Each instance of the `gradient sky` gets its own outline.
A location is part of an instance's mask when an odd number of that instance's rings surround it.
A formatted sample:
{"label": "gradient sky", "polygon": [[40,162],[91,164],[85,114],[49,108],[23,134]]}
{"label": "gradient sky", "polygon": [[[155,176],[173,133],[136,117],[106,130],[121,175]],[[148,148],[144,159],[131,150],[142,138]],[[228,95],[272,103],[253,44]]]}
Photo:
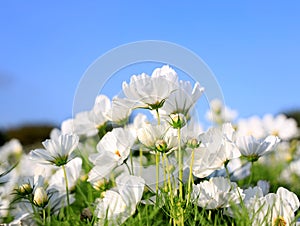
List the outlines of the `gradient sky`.
{"label": "gradient sky", "polygon": [[[247,117],[254,114],[276,113],[300,108],[299,88],[300,82],[300,3],[296,1],[196,1],[188,3],[176,3],[169,1],[119,1],[0,1],[0,103],[1,107],[0,128],[5,128],[31,122],[33,123],[46,122],[59,124],[63,120],[72,116],[72,107],[75,91],[81,77],[92,62],[111,49],[130,42],[145,40],[162,40],[176,43],[191,50],[203,59],[214,73],[223,90],[226,103],[231,107],[238,110],[240,117]],[[121,88],[121,81],[116,79],[113,83],[114,88],[109,88],[102,90],[111,97]]]}

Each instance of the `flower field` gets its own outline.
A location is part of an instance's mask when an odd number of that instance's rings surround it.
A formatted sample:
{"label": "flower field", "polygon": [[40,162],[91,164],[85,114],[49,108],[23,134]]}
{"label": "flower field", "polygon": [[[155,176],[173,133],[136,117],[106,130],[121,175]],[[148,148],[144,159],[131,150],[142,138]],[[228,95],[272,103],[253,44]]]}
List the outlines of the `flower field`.
{"label": "flower field", "polygon": [[143,74],[131,76],[130,81],[120,84],[123,93],[110,100],[106,95],[97,95],[93,109],[78,113],[72,118],[62,122],[61,127],[51,131],[50,138],[41,143],[44,148],[31,150],[28,154],[23,151],[20,142],[14,139],[0,147],[0,224],[9,225],[175,225],[298,225],[300,185],[300,153],[299,132],[296,121],[283,115],[266,115],[260,118],[256,116],[243,119],[236,119],[237,113],[216,99],[210,102],[210,109],[205,116],[213,125],[204,130],[195,113],[198,100],[205,94],[205,88],[198,82],[183,81],[174,69],[166,65],[162,67],[154,69],[151,75]]}

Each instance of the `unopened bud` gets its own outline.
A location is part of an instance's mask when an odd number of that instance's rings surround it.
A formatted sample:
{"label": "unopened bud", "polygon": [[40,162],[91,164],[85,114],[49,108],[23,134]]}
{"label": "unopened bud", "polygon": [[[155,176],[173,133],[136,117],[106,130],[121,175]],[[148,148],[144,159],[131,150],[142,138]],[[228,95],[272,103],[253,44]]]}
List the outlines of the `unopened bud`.
{"label": "unopened bud", "polygon": [[94,189],[98,190],[99,191],[105,189],[105,184],[106,186],[107,181],[104,177],[103,179],[99,180],[93,184]]}
{"label": "unopened bud", "polygon": [[44,188],[42,187],[37,187],[37,188],[34,194],[34,198],[33,201],[35,205],[41,207],[45,207],[48,203],[48,196]]}
{"label": "unopened bud", "polygon": [[167,143],[162,139],[158,140],[155,142],[155,147],[157,151],[161,152],[165,152],[167,149]]}
{"label": "unopened bud", "polygon": [[186,125],[186,119],[184,115],[180,113],[179,114],[175,113],[177,114],[171,114],[170,117],[171,121],[169,122],[172,127],[175,128],[181,128]]}
{"label": "unopened bud", "polygon": [[187,142],[187,146],[190,148],[194,149],[199,147],[199,143],[197,139],[193,138],[195,139],[189,139]]}
{"label": "unopened bud", "polygon": [[32,190],[33,190],[30,184],[26,183],[21,185],[20,185],[18,189],[19,194],[22,195],[26,195],[31,194]]}

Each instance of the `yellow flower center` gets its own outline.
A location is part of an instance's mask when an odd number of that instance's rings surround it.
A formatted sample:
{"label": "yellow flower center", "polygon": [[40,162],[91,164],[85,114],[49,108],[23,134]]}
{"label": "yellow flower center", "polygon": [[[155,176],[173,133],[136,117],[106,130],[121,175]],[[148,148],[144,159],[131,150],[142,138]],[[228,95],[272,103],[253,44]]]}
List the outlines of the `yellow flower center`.
{"label": "yellow flower center", "polygon": [[287,223],[283,217],[280,216],[278,217],[274,220],[273,226],[286,226],[287,224]]}
{"label": "yellow flower center", "polygon": [[277,136],[279,135],[279,131],[275,130],[273,132],[272,130],[272,135]]}
{"label": "yellow flower center", "polygon": [[118,157],[121,157],[119,150],[116,150],[115,153]]}

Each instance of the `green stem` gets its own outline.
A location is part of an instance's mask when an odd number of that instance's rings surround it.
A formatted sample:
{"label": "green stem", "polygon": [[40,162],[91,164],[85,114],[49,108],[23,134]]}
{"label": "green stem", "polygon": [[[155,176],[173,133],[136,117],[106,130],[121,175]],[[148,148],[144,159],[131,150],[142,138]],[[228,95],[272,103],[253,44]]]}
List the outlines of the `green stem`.
{"label": "green stem", "polygon": [[189,173],[188,186],[188,190],[187,205],[188,207],[191,198],[191,194],[192,190],[191,192],[193,181],[193,176],[192,172],[194,161],[194,149],[192,149],[191,161],[190,164]]}
{"label": "green stem", "polygon": [[31,203],[32,208],[35,218],[37,216],[37,212],[33,203],[30,201]]}
{"label": "green stem", "polygon": [[166,161],[166,169],[168,176],[168,186],[170,194],[170,200],[173,208],[174,205],[173,198],[173,193],[171,179],[171,175],[170,168],[168,160],[166,153],[164,153],[164,158]]}
{"label": "green stem", "polygon": [[81,197],[84,199],[85,205],[89,205],[89,203],[88,199],[84,193],[83,192],[79,185],[80,184],[76,184],[76,191],[78,191]]}
{"label": "green stem", "polygon": [[156,205],[158,201],[158,197],[159,183],[159,167],[160,157],[160,153],[158,152],[157,151],[155,156],[156,158]]}
{"label": "green stem", "polygon": [[34,218],[35,218],[39,217],[40,220],[40,215],[37,213],[37,212],[32,201],[28,200],[30,201],[33,212]]}
{"label": "green stem", "polygon": [[[171,176],[170,167],[166,153],[163,154],[165,161],[166,159],[166,169],[168,177],[168,179],[167,183],[170,196],[171,208],[171,216],[174,216],[176,215],[176,206],[174,204],[173,196],[173,192],[171,180]],[[169,224],[171,225],[173,222],[174,226],[176,225],[176,219],[173,217],[171,217],[170,220]]]}
{"label": "green stem", "polygon": [[230,174],[229,170],[227,166],[227,164],[225,164],[226,175],[229,181],[230,181]]}
{"label": "green stem", "polygon": [[130,157],[131,171],[131,175],[134,175],[133,162],[132,150],[131,152],[130,150]]}
{"label": "green stem", "polygon": [[132,171],[131,171],[129,166],[128,165],[126,161],[125,164],[130,175],[132,175]]}
{"label": "green stem", "polygon": [[211,220],[211,210],[209,210],[208,219],[210,222]]}
{"label": "green stem", "polygon": [[182,205],[183,201],[183,154],[181,148],[181,132],[180,128],[177,129],[178,147],[178,156],[179,174],[179,190],[180,212],[179,225],[184,226],[184,210]]}
{"label": "green stem", "polygon": [[253,176],[253,172],[252,167],[253,169],[254,162],[251,162],[250,174],[248,184],[248,186],[250,186],[252,182]]}
{"label": "green stem", "polygon": [[44,207],[42,213],[43,211],[43,225],[46,225],[46,214],[45,209]]}
{"label": "green stem", "polygon": [[167,171],[165,170],[167,170],[165,166],[165,159],[166,157],[165,152],[162,156],[162,161],[163,175],[164,180],[163,185],[164,190],[167,186],[166,185],[166,177]]}
{"label": "green stem", "polygon": [[179,173],[179,189],[180,201],[184,200],[183,199],[183,183],[182,185],[183,177],[183,159],[181,147],[181,137],[180,128],[177,129],[178,141],[178,157]]}
{"label": "green stem", "polygon": [[157,118],[158,124],[159,126],[161,124],[160,119],[160,117],[158,109],[156,109]]}
{"label": "green stem", "polygon": [[65,165],[62,165],[62,167],[64,175],[66,187],[67,203],[67,209],[66,207],[67,213],[67,219],[69,219],[69,210],[70,202],[69,195],[68,180],[66,170]]}
{"label": "green stem", "polygon": [[[156,155],[156,204],[158,204],[158,197],[159,181],[159,165],[160,157],[160,153],[157,152]],[[158,109],[156,109],[157,118],[157,122],[159,126],[161,122],[160,121],[160,117]]]}

